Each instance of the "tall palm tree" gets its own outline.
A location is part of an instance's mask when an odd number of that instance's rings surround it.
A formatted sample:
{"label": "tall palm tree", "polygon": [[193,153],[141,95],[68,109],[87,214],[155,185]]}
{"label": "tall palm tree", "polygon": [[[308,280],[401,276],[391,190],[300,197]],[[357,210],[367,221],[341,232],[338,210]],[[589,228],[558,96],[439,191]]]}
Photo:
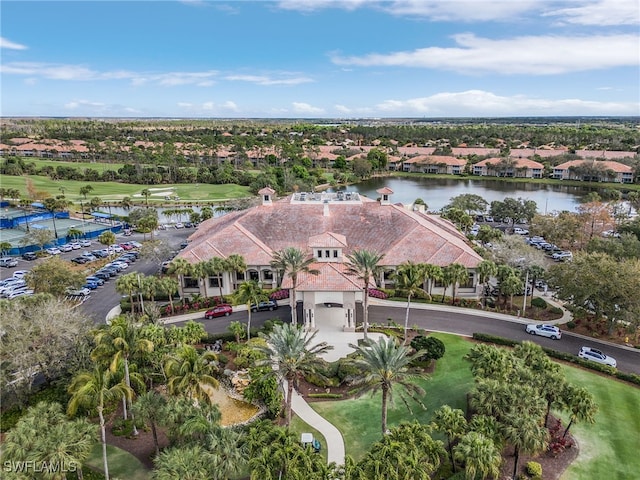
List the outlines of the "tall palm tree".
{"label": "tall palm tree", "polygon": [[445,269],[446,275],[452,286],[452,306],[455,302],[456,296],[456,292],[459,285],[465,283],[468,279],[468,272],[466,268],[462,265],[458,263],[454,263],[449,265]]}
{"label": "tall palm tree", "polygon": [[208,261],[201,261],[192,265],[191,275],[196,277],[200,286],[200,291],[204,291],[204,297],[208,299],[206,280],[210,274],[209,263]]}
{"label": "tall palm tree", "polygon": [[266,345],[257,347],[267,358],[256,363],[260,365],[271,365],[275,367],[273,371],[282,383],[287,382],[287,394],[285,400],[286,425],[290,425],[291,417],[291,406],[294,384],[298,378],[306,373],[317,372],[318,367],[325,362],[319,357],[333,348],[325,342],[312,345],[317,332],[304,331],[296,326],[291,324],[276,325],[269,335],[259,334],[266,340]]}
{"label": "tall palm tree", "polygon": [[217,388],[219,383],[213,374],[217,369],[217,355],[210,351],[206,351],[199,355],[195,348],[189,345],[186,345],[179,348],[175,353],[170,355],[165,363],[165,369],[168,379],[168,392],[174,395],[179,395],[183,394],[190,398],[207,404],[211,404],[211,399],[207,391],[207,387]]}
{"label": "tall palm tree", "polygon": [[298,275],[301,273],[306,273],[314,275],[318,275],[319,271],[309,267],[315,261],[313,257],[307,257],[303,251],[294,247],[289,247],[282,250],[274,252],[271,263],[272,267],[290,277],[292,284],[290,297],[290,301],[292,312],[292,324],[297,326],[297,315],[296,292],[298,284]]}
{"label": "tall palm tree", "polygon": [[476,266],[476,272],[478,276],[478,280],[483,286],[483,295],[482,293],[483,301],[486,307],[486,295],[485,293],[488,289],[489,282],[491,278],[495,277],[497,273],[497,265],[493,261],[487,260],[483,260]]}
{"label": "tall palm tree", "polygon": [[[247,269],[247,265],[243,256],[238,254],[231,254],[226,258],[225,263],[225,271],[232,273],[245,273]],[[233,288],[234,283],[232,279],[231,284]]]}
{"label": "tall palm tree", "polygon": [[135,306],[134,295],[139,291],[140,285],[138,274],[139,273],[134,272],[127,274],[123,275],[117,278],[115,285],[116,291],[121,294],[128,294],[131,306],[131,314],[135,314]]}
{"label": "tall palm tree", "polygon": [[149,197],[151,196],[151,192],[150,189],[146,188],[141,191],[141,195],[145,197],[145,201],[147,208],[149,205]]}
{"label": "tall palm tree", "polygon": [[570,412],[570,421],[563,434],[563,439],[567,435],[571,426],[577,421],[585,421],[589,423],[594,423],[598,407],[594,400],[593,396],[586,388],[567,384],[563,396],[564,405]]}
{"label": "tall palm tree", "polygon": [[112,384],[112,373],[108,370],[102,370],[96,366],[93,371],[79,373],[73,378],[68,390],[71,395],[67,410],[67,413],[72,416],[82,407],[92,410],[96,410],[98,414],[100,424],[104,472],[106,480],[110,479],[108,467],[106,435],[106,425],[104,415],[104,410],[110,405],[118,401],[123,395],[130,399],[132,392],[124,383]]}
{"label": "tall palm tree", "polygon": [[423,288],[424,281],[423,266],[409,261],[400,265],[394,274],[394,279],[396,283],[396,288],[404,292],[407,296],[407,303],[405,316],[404,331],[403,345],[406,345],[411,301],[412,296],[422,293],[428,294]]}
{"label": "tall palm tree", "polygon": [[402,388],[401,396],[408,407],[405,393],[420,404],[422,404],[416,396],[424,394],[424,390],[414,383],[416,380],[426,378],[426,374],[418,371],[411,371],[409,367],[412,361],[418,358],[422,353],[411,355],[408,347],[396,344],[394,339],[381,336],[377,342],[367,342],[357,347],[356,352],[357,357],[351,362],[359,373],[348,378],[354,385],[360,386],[358,394],[362,394],[367,391],[373,392],[382,391],[382,419],[381,424],[383,436],[387,431],[387,417],[388,403],[393,401],[393,389],[396,385]]}
{"label": "tall palm tree", "polygon": [[207,270],[211,275],[215,275],[218,281],[218,285],[220,294],[220,302],[223,302],[223,296],[222,275],[225,270],[226,265],[224,259],[220,257],[214,257],[207,261]]}
{"label": "tall palm tree", "polygon": [[375,277],[381,273],[382,269],[380,262],[385,256],[374,251],[364,250],[356,250],[347,256],[347,264],[349,273],[357,276],[363,283],[363,322],[364,340],[367,341],[368,325],[368,291],[371,280],[375,281]]}
{"label": "tall palm tree", "polygon": [[150,425],[154,442],[156,457],[159,453],[159,444],[157,430],[158,423],[162,420],[163,414],[163,409],[167,403],[165,397],[155,391],[151,390],[139,396],[133,407],[133,411],[138,418]]}
{"label": "tall palm tree", "polygon": [[500,468],[502,461],[502,457],[499,450],[490,438],[480,433],[472,431],[464,435],[454,449],[454,457],[465,465],[465,480],[487,479],[487,477],[498,478],[500,473]]}
{"label": "tall palm tree", "polygon": [[213,459],[213,455],[200,445],[196,444],[195,445],[179,446],[173,447],[162,451],[159,455],[154,458],[154,467],[153,478],[156,480],[188,480],[219,479],[215,471],[215,465]]}
{"label": "tall palm tree", "polygon": [[247,331],[247,340],[251,339],[250,334],[252,310],[252,305],[256,305],[260,302],[268,299],[268,296],[263,291],[257,281],[244,281],[240,286],[237,293],[237,299],[239,303],[244,303],[247,307],[248,316]]}
{"label": "tall palm tree", "polygon": [[168,295],[171,311],[173,312],[174,308],[173,303],[173,296],[179,287],[177,280],[169,277],[164,277],[159,279],[158,280],[157,287],[159,291]]}
{"label": "tall palm tree", "polygon": [[520,454],[523,453],[534,455],[544,450],[547,446],[549,433],[547,429],[541,425],[540,418],[536,416],[526,414],[525,412],[517,412],[505,416],[501,422],[502,428],[502,432],[506,442],[514,447],[514,463],[513,478],[517,477],[519,458]]}
{"label": "tall palm tree", "polygon": [[466,432],[467,424],[463,411],[458,409],[453,409],[448,405],[444,405],[435,411],[432,423],[434,429],[445,433],[447,437],[447,446],[449,453],[453,472],[456,472],[453,449],[453,441],[459,438]]}
{"label": "tall palm tree", "polygon": [[429,281],[428,293],[431,298],[432,296],[432,291],[434,283],[439,280],[442,280],[443,276],[443,272],[441,267],[437,265],[431,264],[423,264],[423,273],[425,281]]}
{"label": "tall palm tree", "polygon": [[[184,286],[184,278],[192,274],[192,264],[186,260],[182,258],[178,258],[171,261],[168,270],[168,274],[174,276],[178,279],[179,285]],[[186,298],[183,294],[183,304],[186,300]]]}
{"label": "tall palm tree", "polygon": [[[153,343],[140,335],[140,329],[128,321],[126,317],[116,317],[106,329],[99,330],[94,339],[96,346],[92,353],[92,359],[111,358],[110,370],[115,373],[121,360],[124,367],[125,384],[132,393],[132,388],[130,370],[130,361],[132,357],[139,356],[143,354],[152,352],[154,348]],[[131,397],[129,396],[126,400],[125,404],[131,412]],[[135,435],[137,432],[134,421],[133,429]]]}

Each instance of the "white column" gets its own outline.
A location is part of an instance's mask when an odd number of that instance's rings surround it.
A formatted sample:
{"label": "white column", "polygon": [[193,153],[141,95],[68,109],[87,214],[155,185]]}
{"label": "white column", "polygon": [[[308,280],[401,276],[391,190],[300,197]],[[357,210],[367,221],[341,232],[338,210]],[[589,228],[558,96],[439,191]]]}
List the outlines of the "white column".
{"label": "white column", "polygon": [[310,324],[310,328],[311,330],[315,330],[316,329],[315,320],[315,313],[313,308],[311,308],[310,310],[309,308]]}

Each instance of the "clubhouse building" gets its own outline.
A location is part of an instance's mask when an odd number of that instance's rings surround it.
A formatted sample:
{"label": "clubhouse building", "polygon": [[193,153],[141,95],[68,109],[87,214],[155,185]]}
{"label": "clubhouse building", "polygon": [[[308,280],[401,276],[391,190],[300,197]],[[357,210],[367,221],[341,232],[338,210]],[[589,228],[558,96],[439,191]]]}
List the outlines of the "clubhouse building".
{"label": "clubhouse building", "polygon": [[[349,273],[347,255],[357,250],[370,250],[384,255],[380,263],[384,271],[369,287],[393,288],[393,271],[404,262],[433,264],[443,267],[457,262],[468,269],[468,280],[457,288],[460,296],[477,298],[481,289],[474,270],[482,259],[473,249],[466,237],[448,220],[391,202],[393,191],[387,188],[378,189],[380,200],[372,200],[354,192],[320,193],[298,192],[276,201],[273,189],[265,188],[260,191],[261,204],[247,210],[234,212],[203,222],[189,240],[189,245],[177,256],[195,264],[216,257],[226,258],[233,254],[242,255],[247,266],[246,272],[226,272],[220,277],[210,277],[202,285],[196,278],[182,277],[181,294],[188,295],[196,293],[212,296],[232,293],[244,280],[257,280],[264,289],[292,288],[291,278],[278,279],[278,272],[270,266],[274,252],[291,247],[300,249],[316,260],[310,268],[319,271],[318,275],[299,273],[297,281],[295,302],[299,312],[298,319],[311,329],[330,327],[353,331],[362,305],[364,284],[357,276]],[[442,284],[435,283],[430,286],[434,294],[442,294]]]}

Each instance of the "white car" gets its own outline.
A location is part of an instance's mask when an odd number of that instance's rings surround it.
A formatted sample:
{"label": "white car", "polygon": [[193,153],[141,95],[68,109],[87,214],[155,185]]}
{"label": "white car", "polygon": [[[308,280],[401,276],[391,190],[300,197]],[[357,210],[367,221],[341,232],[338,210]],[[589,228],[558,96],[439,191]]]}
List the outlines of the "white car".
{"label": "white car", "polygon": [[184,224],[180,222],[179,222],[174,225],[174,226],[176,229],[180,229],[184,228]]}
{"label": "white car", "polygon": [[59,247],[59,250],[62,252],[69,252],[73,250],[71,244],[64,244]]}
{"label": "white car", "polygon": [[69,244],[71,246],[72,250],[78,250],[82,248],[82,247],[81,243],[77,242],[73,242]]}
{"label": "white car", "polygon": [[118,244],[113,244],[108,247],[108,249],[116,253],[121,253],[125,250]]}
{"label": "white car", "polygon": [[89,240],[82,240],[80,243],[81,247],[90,247],[91,245],[91,241]]}
{"label": "white car", "polygon": [[617,363],[615,359],[607,355],[601,351],[590,347],[582,346],[578,354],[579,358],[590,360],[601,364],[608,365],[613,367],[617,367]]}
{"label": "white car", "polygon": [[89,288],[83,287],[77,288],[79,289],[68,288],[65,293],[70,296],[86,296],[90,295],[91,292]]}
{"label": "white car", "polygon": [[568,251],[560,251],[562,252],[557,252],[552,255],[553,260],[557,261],[561,261],[572,260],[573,256],[572,252]]}
{"label": "white car", "polygon": [[513,233],[519,235],[528,235],[529,233],[529,231],[520,227],[516,227],[513,229]]}
{"label": "white car", "polygon": [[58,255],[62,253],[60,249],[56,247],[46,248],[46,252],[51,255]]}
{"label": "white car", "polygon": [[9,300],[11,300],[18,297],[25,296],[33,295],[34,291],[31,289],[21,289],[13,291],[5,297]]}
{"label": "white car", "polygon": [[556,326],[544,324],[530,324],[526,326],[526,332],[530,334],[535,335],[547,337],[553,339],[551,340],[556,340],[560,339],[562,334],[559,328]]}
{"label": "white car", "polygon": [[13,272],[13,278],[22,279],[29,273],[29,270],[18,270]]}

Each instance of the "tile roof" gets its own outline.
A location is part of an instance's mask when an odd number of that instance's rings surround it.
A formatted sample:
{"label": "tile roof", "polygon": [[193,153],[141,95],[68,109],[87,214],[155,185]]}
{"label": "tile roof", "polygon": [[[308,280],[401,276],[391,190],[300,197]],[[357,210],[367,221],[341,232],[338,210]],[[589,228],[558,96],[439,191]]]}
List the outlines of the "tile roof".
{"label": "tile roof", "polygon": [[[340,263],[314,263],[310,265],[310,269],[319,271],[318,275],[303,272],[299,273],[297,279],[298,285],[296,291],[359,291],[363,289],[364,283],[354,275],[350,274],[347,265]],[[290,277],[286,275],[281,287],[287,289],[292,288],[292,281]]]}
{"label": "tile roof", "polygon": [[605,169],[611,170],[617,173],[629,173],[633,172],[632,167],[618,162],[613,161],[599,160],[572,160],[561,164],[554,167],[554,170],[565,170],[569,168],[584,165],[602,166]]}
{"label": "tile roof", "polygon": [[[269,265],[273,252],[289,247],[295,247],[311,254],[310,243],[322,238],[341,242],[344,237],[343,255],[351,254],[354,250],[363,249],[384,253],[383,265],[397,265],[409,259],[417,263],[431,263],[444,266],[456,261],[470,268],[475,267],[482,259],[472,248],[465,237],[449,222],[439,217],[412,211],[401,205],[383,205],[375,201],[358,203],[338,202],[326,204],[318,203],[291,203],[290,197],[285,197],[268,206],[260,205],[241,212],[234,212],[204,221],[190,238],[190,244],[177,256],[196,262],[216,256],[226,257],[232,254],[241,254],[248,265]],[[325,206],[329,211],[329,215],[324,215]]]}
{"label": "tile roof", "polygon": [[316,235],[309,238],[308,246],[313,248],[314,247],[347,247],[347,241],[345,235],[338,234],[331,232],[326,232],[319,235]]}

